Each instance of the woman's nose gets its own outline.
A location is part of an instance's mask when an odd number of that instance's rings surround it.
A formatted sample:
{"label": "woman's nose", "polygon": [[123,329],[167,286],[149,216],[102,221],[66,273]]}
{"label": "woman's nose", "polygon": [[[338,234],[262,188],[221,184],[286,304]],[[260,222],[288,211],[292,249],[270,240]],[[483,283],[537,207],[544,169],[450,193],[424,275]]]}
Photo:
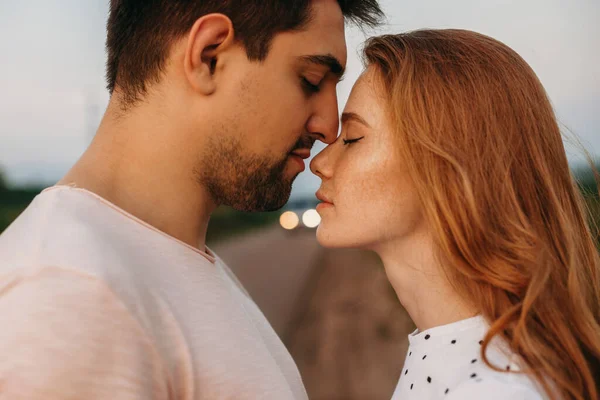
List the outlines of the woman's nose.
{"label": "woman's nose", "polygon": [[322,151],[314,157],[310,163],[310,168],[313,173],[323,180],[327,179],[332,177],[333,171],[333,167],[332,152],[334,144],[330,144]]}

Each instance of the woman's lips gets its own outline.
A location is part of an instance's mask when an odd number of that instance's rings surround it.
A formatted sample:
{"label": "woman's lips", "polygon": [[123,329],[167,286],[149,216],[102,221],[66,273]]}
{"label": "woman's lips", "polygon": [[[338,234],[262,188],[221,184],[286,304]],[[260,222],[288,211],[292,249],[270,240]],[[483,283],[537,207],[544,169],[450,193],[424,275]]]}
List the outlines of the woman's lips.
{"label": "woman's lips", "polygon": [[319,190],[316,194],[317,199],[321,201],[323,203],[321,204],[326,204],[333,205],[333,201],[329,199],[329,197],[324,194]]}

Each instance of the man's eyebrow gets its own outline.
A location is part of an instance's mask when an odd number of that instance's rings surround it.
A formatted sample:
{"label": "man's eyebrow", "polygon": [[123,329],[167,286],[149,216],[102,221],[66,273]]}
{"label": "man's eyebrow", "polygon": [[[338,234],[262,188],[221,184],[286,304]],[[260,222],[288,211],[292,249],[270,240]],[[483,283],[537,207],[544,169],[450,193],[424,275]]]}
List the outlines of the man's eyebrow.
{"label": "man's eyebrow", "polygon": [[312,55],[302,56],[301,59],[304,62],[328,67],[331,73],[332,73],[339,79],[337,80],[342,80],[345,72],[345,68],[341,64],[339,60],[334,56],[330,54],[326,54],[324,55]]}
{"label": "man's eyebrow", "polygon": [[367,121],[359,115],[353,112],[344,112],[341,117],[341,120],[342,124],[346,123],[350,121],[354,121],[359,123],[367,127],[367,128],[371,128],[371,127]]}

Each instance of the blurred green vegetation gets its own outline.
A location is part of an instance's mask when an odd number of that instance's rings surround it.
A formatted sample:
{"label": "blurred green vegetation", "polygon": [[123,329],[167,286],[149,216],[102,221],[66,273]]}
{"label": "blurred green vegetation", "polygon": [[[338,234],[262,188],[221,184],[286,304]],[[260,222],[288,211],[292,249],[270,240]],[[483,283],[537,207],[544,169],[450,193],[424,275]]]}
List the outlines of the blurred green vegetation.
{"label": "blurred green vegetation", "polygon": [[[228,207],[221,207],[212,215],[209,225],[207,240],[209,244],[265,226],[275,223],[279,217],[279,212],[263,213],[245,213],[236,211]],[[13,221],[43,189],[42,187],[29,187],[13,188],[8,186],[0,169],[0,233],[6,229]],[[588,206],[593,225],[600,226],[600,198],[594,174],[590,167],[581,166],[574,168],[573,172]],[[600,164],[597,169],[600,170]]]}
{"label": "blurred green vegetation", "polygon": [[[245,213],[236,211],[228,207],[220,207],[213,214],[209,223],[209,228],[207,236],[207,243],[209,244],[265,226],[278,221],[279,213]],[[43,189],[42,187],[11,188],[7,188],[0,173],[0,233],[5,230]]]}
{"label": "blurred green vegetation", "polygon": [[273,212],[250,213],[237,211],[229,207],[219,207],[212,215],[209,224],[206,241],[209,246],[219,241],[238,235],[249,232],[255,229],[275,223],[279,220],[279,212]]}
{"label": "blurred green vegetation", "polygon": [[0,233],[6,229],[28,205],[33,199],[42,189],[37,187],[25,188],[15,188],[17,189],[8,188],[1,172],[0,173]]}
{"label": "blurred green vegetation", "polygon": [[[589,210],[590,224],[592,227],[592,232],[595,234],[597,243],[600,250],[600,230],[599,232],[600,224],[600,195],[597,183],[600,178],[595,175],[593,169],[582,165],[581,167],[575,168],[573,172],[587,205]],[[600,164],[596,164],[596,171],[600,171]]]}

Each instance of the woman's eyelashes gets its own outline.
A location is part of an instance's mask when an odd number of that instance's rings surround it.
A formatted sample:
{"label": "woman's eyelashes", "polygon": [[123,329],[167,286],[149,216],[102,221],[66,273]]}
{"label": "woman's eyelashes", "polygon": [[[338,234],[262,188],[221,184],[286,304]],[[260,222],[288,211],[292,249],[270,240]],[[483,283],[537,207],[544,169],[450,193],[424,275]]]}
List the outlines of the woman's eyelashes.
{"label": "woman's eyelashes", "polygon": [[342,139],[344,145],[348,145],[354,143],[355,143],[363,139],[364,137],[365,136],[358,138],[354,139],[350,139],[346,140],[347,139]]}

